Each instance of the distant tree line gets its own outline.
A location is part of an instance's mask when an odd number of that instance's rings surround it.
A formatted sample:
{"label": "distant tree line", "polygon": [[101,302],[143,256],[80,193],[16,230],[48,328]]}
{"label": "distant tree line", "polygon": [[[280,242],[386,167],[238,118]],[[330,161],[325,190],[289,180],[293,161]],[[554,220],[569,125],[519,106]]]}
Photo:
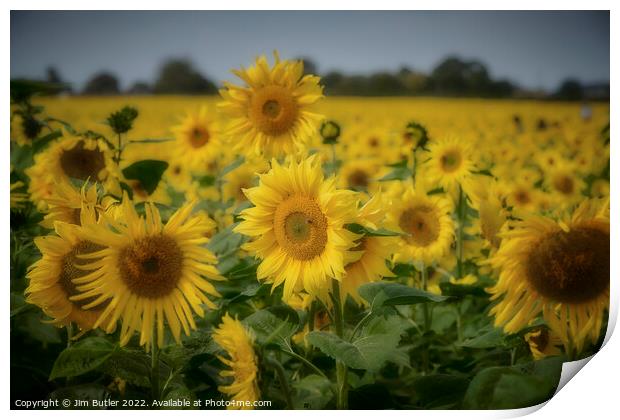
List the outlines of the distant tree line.
{"label": "distant tree line", "polygon": [[[552,93],[523,90],[509,80],[494,80],[484,64],[476,60],[467,61],[455,56],[450,56],[443,60],[428,74],[404,67],[395,72],[380,72],[367,75],[352,75],[334,71],[322,75],[322,81],[327,95],[366,96],[444,96],[498,98],[518,97],[523,98],[531,97],[564,100],[609,99],[609,83],[586,86],[574,79],[566,80]],[[87,95],[142,94],[174,94],[207,95],[217,93],[217,86],[197,69],[191,61],[184,59],[170,59],[163,63],[158,72],[156,79],[151,83],[144,81],[137,81],[123,92],[120,88],[118,78],[111,72],[101,72],[94,75],[89,79],[81,93]],[[48,81],[58,85],[63,83],[56,69],[50,68],[46,71]],[[302,57],[306,73],[317,74],[317,67],[311,59]],[[67,88],[65,92],[76,93]]]}

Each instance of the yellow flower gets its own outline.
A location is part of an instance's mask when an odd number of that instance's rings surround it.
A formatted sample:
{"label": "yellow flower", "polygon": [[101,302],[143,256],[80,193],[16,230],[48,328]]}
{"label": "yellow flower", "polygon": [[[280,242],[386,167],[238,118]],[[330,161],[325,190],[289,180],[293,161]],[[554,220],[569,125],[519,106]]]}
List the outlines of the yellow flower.
{"label": "yellow flower", "polygon": [[95,184],[88,185],[86,182],[81,191],[70,184],[61,184],[56,186],[52,195],[45,200],[48,206],[47,212],[41,225],[49,229],[53,229],[55,221],[61,221],[67,223],[78,225],[80,224],[80,214],[83,203],[91,205],[96,209],[97,205],[97,189]]}
{"label": "yellow flower", "polygon": [[259,174],[266,172],[269,168],[267,163],[261,160],[246,162],[228,173],[224,177],[225,182],[222,188],[223,192],[223,198],[225,202],[231,200],[237,205],[247,200],[247,199],[242,190],[250,188],[256,185]]}
{"label": "yellow flower", "polygon": [[319,77],[311,75],[303,75],[303,61],[282,61],[275,52],[275,64],[271,68],[265,56],[258,57],[254,66],[247,69],[236,70],[232,72],[245,82],[246,86],[238,86],[227,82],[224,89],[220,90],[223,101],[217,105],[230,122],[224,133],[235,143],[235,148],[245,154],[276,156],[295,153],[316,133],[318,124],[323,117],[311,111],[312,105],[322,98],[322,88],[319,84]]}
{"label": "yellow flower", "polygon": [[270,172],[260,175],[259,186],[243,190],[254,207],[243,210],[240,215],[243,220],[234,230],[253,239],[244,247],[262,260],[257,270],[257,277],[272,282],[274,288],[284,283],[284,299],[288,300],[293,293],[304,289],[314,297],[327,298],[332,278],[341,280],[345,272],[349,249],[354,247],[354,241],[358,236],[347,230],[344,225],[353,221],[357,207],[355,192],[335,189],[335,178],[324,180],[320,162],[314,155],[299,162],[292,161],[286,166],[281,166],[274,158]]}
{"label": "yellow flower", "polygon": [[[382,236],[365,236],[360,238],[357,244],[351,251],[362,254],[359,258],[345,266],[346,273],[342,280],[341,293],[344,298],[349,295],[358,302],[362,302],[357,290],[363,284],[378,281],[382,278],[395,276],[385,264],[396,251],[398,243],[396,237]],[[380,192],[368,200],[360,210],[357,222],[364,226],[374,229],[382,227],[385,216],[384,204]]]}
{"label": "yellow flower", "polygon": [[565,347],[580,352],[586,343],[596,341],[599,336],[605,310],[609,304],[610,257],[609,214],[603,209],[608,205],[601,201],[585,200],[574,212],[571,217],[558,222],[548,217],[534,216],[514,224],[514,229],[505,232],[499,251],[491,260],[492,265],[500,271],[499,282],[488,290],[497,303],[490,312],[495,316],[495,326],[502,326],[507,333],[516,333],[542,312],[545,320],[554,333],[558,334]]}
{"label": "yellow flower", "polygon": [[45,209],[46,205],[45,200],[53,196],[57,185],[62,184],[70,184],[72,179],[83,181],[99,182],[105,185],[111,173],[116,173],[111,151],[102,141],[78,137],[66,137],[58,140],[36,155],[34,159],[34,165],[25,171],[30,178],[29,192],[32,200],[39,209]]}
{"label": "yellow flower", "polygon": [[425,164],[428,176],[447,191],[451,191],[467,177],[474,168],[471,146],[465,142],[455,137],[447,137],[442,140],[432,142],[429,146],[429,154],[430,158]]}
{"label": "yellow flower", "polygon": [[191,310],[200,316],[204,316],[203,303],[212,308],[216,307],[207,295],[220,296],[212,284],[203,277],[212,280],[223,280],[214,265],[217,261],[214,255],[202,246],[208,242],[207,233],[212,227],[203,215],[191,215],[193,203],[186,204],[170,217],[166,225],[162,224],[159,212],[151,202],[145,205],[145,217],[140,217],[125,193],[121,209],[121,217],[115,220],[105,215],[106,223],[83,225],[82,238],[106,248],[100,251],[84,255],[83,258],[98,258],[93,262],[82,264],[78,267],[93,272],[74,280],[80,293],[71,300],[95,299],[82,307],[88,309],[106,302],[105,309],[95,325],[111,325],[122,318],[121,345],[126,345],[135,331],[140,331],[140,344],[149,348],[155,338],[160,348],[164,343],[164,320],[168,324],[176,341],[180,341],[181,328],[187,336],[196,327]]}
{"label": "yellow flower", "polygon": [[210,160],[219,156],[221,152],[222,148],[221,142],[219,136],[219,128],[214,116],[210,116],[206,107],[202,107],[198,112],[187,115],[180,125],[173,127],[172,130],[177,140],[171,145],[174,149],[174,155],[181,159],[190,171],[199,170],[204,170],[207,164]]}
{"label": "yellow flower", "polygon": [[213,331],[213,340],[226,351],[227,357],[219,356],[219,360],[230,368],[219,373],[222,377],[234,379],[231,384],[219,386],[217,390],[230,396],[232,401],[242,403],[228,405],[228,409],[253,409],[252,405],[242,404],[246,402],[254,402],[259,400],[260,394],[257,382],[258,374],[257,359],[253,347],[253,337],[250,331],[245,328],[242,323],[226,314],[218,328]]}
{"label": "yellow flower", "polygon": [[[80,259],[79,255],[101,251],[103,247],[81,237],[81,229],[78,225],[60,222],[55,222],[55,235],[51,235],[35,238],[35,243],[42,255],[41,259],[31,266],[27,275],[29,284],[25,292],[28,302],[39,306],[47,315],[51,317],[56,325],[64,326],[74,322],[81,330],[86,331],[93,328],[98,318],[102,316],[107,301],[100,302],[83,309],[82,305],[94,303],[93,297],[78,303],[70,299],[79,293],[73,280],[89,274],[93,271],[77,267],[85,262],[93,262],[94,259]],[[81,223],[88,224],[96,224],[96,212],[92,206],[85,206],[81,212]],[[115,329],[115,324],[107,324],[106,329],[109,333]]]}
{"label": "yellow flower", "polygon": [[428,265],[442,258],[450,249],[454,236],[454,227],[450,215],[451,203],[445,198],[437,194],[430,196],[422,192],[414,190],[410,183],[401,184],[390,192],[392,203],[387,217],[388,227],[392,230],[403,232],[403,236],[399,238],[398,251],[394,257],[396,261],[408,263],[415,261],[421,261]]}

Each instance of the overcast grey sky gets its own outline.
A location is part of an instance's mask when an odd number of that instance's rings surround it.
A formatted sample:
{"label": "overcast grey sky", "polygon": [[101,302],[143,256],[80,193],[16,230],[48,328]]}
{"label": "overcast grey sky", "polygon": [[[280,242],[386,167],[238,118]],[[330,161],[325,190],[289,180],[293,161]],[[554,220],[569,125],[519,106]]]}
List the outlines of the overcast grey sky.
{"label": "overcast grey sky", "polygon": [[610,73],[610,24],[608,12],[427,12],[408,11],[388,12],[217,12],[213,11],[187,12],[117,12],[11,11],[11,77],[43,77],[48,66],[55,66],[63,78],[79,88],[97,71],[107,70],[117,74],[124,88],[138,80],[152,81],[162,61],[168,57],[190,58],[202,72],[216,81],[233,80],[230,69],[249,64],[256,55],[278,49],[283,57],[308,56],[316,62],[321,73],[334,69],[358,74],[381,70],[394,71],[404,65],[427,73],[446,55],[455,54],[467,59],[479,59],[486,63],[493,77],[510,79],[524,87],[553,89],[566,77],[575,77],[585,82],[608,81]]}

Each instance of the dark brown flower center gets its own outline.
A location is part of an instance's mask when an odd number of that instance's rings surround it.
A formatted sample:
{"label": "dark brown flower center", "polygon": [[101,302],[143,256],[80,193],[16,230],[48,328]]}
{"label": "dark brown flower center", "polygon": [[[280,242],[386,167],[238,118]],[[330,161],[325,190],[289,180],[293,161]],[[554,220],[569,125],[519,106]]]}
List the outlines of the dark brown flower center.
{"label": "dark brown flower center", "polygon": [[418,246],[427,246],[434,242],[439,237],[440,223],[434,210],[430,207],[423,205],[407,209],[402,213],[399,219],[399,227],[405,232],[410,234],[405,240]]}
{"label": "dark brown flower center", "polygon": [[559,191],[564,194],[568,195],[574,192],[574,182],[572,178],[568,176],[560,176],[554,179],[554,187]]}
{"label": "dark brown flower center", "polygon": [[347,179],[348,185],[352,188],[358,189],[362,188],[367,188],[369,183],[369,177],[367,173],[361,169],[357,169],[350,174]]}
{"label": "dark brown flower center", "polygon": [[534,246],[530,253],[526,271],[528,279],[537,292],[546,297],[564,303],[582,303],[599,297],[609,288],[610,270],[610,238],[608,232],[590,227],[574,228],[568,232],[560,231],[549,235]]}
{"label": "dark brown flower center", "polygon": [[148,298],[156,298],[169,295],[176,287],[182,275],[183,259],[183,254],[175,240],[162,234],[143,238],[126,247],[121,251],[119,259],[121,278],[130,290],[137,295]]}
{"label": "dark brown flower center", "polygon": [[190,138],[190,142],[193,148],[200,148],[207,144],[210,140],[210,136],[209,132],[206,128],[200,127],[195,127],[192,131]]}
{"label": "dark brown flower center", "polygon": [[71,149],[64,151],[60,157],[60,164],[65,174],[69,177],[84,180],[89,178],[92,180],[101,181],[99,174],[105,167],[105,160],[103,152],[97,148],[91,150],[84,148],[84,142],[81,141]]}

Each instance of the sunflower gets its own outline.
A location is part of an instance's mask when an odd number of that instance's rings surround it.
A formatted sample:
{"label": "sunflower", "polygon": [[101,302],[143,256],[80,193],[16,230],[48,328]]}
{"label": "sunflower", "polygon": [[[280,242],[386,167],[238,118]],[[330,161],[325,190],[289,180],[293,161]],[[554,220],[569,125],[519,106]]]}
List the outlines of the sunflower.
{"label": "sunflower", "polygon": [[281,61],[276,51],[274,66],[270,66],[265,56],[258,57],[255,65],[247,69],[233,70],[234,74],[244,81],[247,86],[242,87],[226,82],[225,88],[220,90],[223,101],[217,106],[231,121],[224,133],[235,143],[235,148],[245,154],[252,153],[256,155],[279,156],[291,154],[299,150],[317,130],[322,117],[312,111],[312,105],[322,98],[322,88],[319,84],[319,77],[312,75],[303,75],[303,61]]}
{"label": "sunflower", "polygon": [[253,409],[253,406],[245,403],[259,401],[260,393],[258,386],[258,374],[257,359],[253,346],[254,338],[250,331],[244,327],[242,323],[226,314],[218,328],[213,331],[213,340],[227,352],[227,357],[218,356],[221,362],[228,366],[229,370],[224,370],[219,374],[225,378],[232,377],[234,381],[229,385],[218,386],[219,391],[230,396],[232,401],[237,403],[228,405],[227,409]]}
{"label": "sunflower", "polygon": [[437,194],[430,196],[421,191],[414,191],[413,186],[408,183],[405,185],[401,183],[391,190],[390,194],[392,202],[386,221],[388,226],[391,230],[399,231],[405,234],[398,239],[399,250],[394,257],[396,261],[402,262],[421,261],[428,265],[441,258],[448,253],[454,237],[454,229],[453,222],[450,216],[451,204],[449,200]]}
{"label": "sunflower", "polygon": [[473,154],[469,144],[458,138],[454,137],[445,137],[443,140],[435,141],[429,144],[429,159],[425,165],[428,176],[447,191],[453,191],[457,185],[461,183],[471,172],[474,168],[474,164],[471,158]]}
{"label": "sunflower", "polygon": [[549,170],[545,177],[545,183],[549,191],[550,191],[558,196],[560,203],[566,206],[576,203],[581,199],[583,191],[586,185],[585,183],[576,173],[575,167],[567,162],[561,161],[556,164],[554,168]]}
{"label": "sunflower", "polygon": [[373,183],[378,177],[378,173],[380,169],[380,165],[376,160],[368,159],[348,159],[343,162],[342,168],[340,170],[340,181],[339,183],[342,188],[346,188],[358,191],[372,191]]}
{"label": "sunflower", "polygon": [[468,195],[471,205],[478,213],[478,218],[473,220],[474,224],[473,229],[467,229],[469,233],[479,234],[486,241],[485,245],[487,244],[494,248],[499,246],[501,239],[498,234],[508,219],[509,213],[505,207],[506,200],[500,187],[495,179],[487,176],[475,176],[466,180],[464,189],[468,191]]}
{"label": "sunflower", "polygon": [[186,335],[196,327],[191,310],[200,316],[204,316],[203,303],[212,308],[216,307],[206,295],[219,296],[212,284],[203,277],[213,280],[223,280],[214,265],[217,261],[214,255],[202,246],[208,242],[207,234],[213,225],[202,215],[191,215],[193,203],[186,204],[171,216],[167,223],[163,225],[157,207],[151,203],[145,203],[145,217],[140,217],[125,193],[119,212],[121,217],[115,220],[105,214],[106,224],[85,225],[82,234],[84,239],[106,248],[100,251],[87,254],[83,258],[97,258],[97,260],[80,265],[81,269],[94,271],[89,274],[74,280],[80,293],[71,300],[94,299],[91,303],[84,305],[85,309],[108,302],[101,316],[97,319],[96,326],[114,324],[120,317],[123,322],[121,332],[121,345],[126,345],[135,331],[140,331],[140,344],[149,348],[152,341],[156,339],[160,348],[164,343],[164,320],[168,323],[175,341],[180,342],[181,328]]}
{"label": "sunflower", "polygon": [[[70,299],[79,293],[73,280],[89,274],[93,271],[77,267],[86,261],[93,263],[94,259],[80,259],[78,255],[101,251],[103,247],[82,238],[80,225],[61,222],[55,222],[55,234],[36,238],[35,243],[42,255],[41,259],[31,266],[28,272],[29,285],[25,291],[28,302],[41,307],[44,312],[53,319],[54,324],[62,326],[74,323],[83,331],[92,329],[98,319],[102,316],[106,301],[90,305],[88,309],[83,309],[82,305],[94,303],[94,299],[90,298],[78,303]],[[80,213],[81,221],[84,225],[96,223],[96,212],[92,206],[84,206]],[[108,323],[105,328],[108,333],[115,329],[115,323]]]}
{"label": "sunflower", "polygon": [[562,342],[558,336],[547,328],[540,327],[524,335],[524,338],[528,345],[534,359],[539,360],[549,356],[561,355],[560,345],[562,347]]}
{"label": "sunflower", "polygon": [[80,224],[80,214],[83,203],[87,203],[96,207],[98,198],[96,185],[93,184],[89,185],[85,183],[81,191],[72,185],[59,183],[55,188],[51,196],[46,199],[47,206],[47,213],[40,225],[53,230],[55,221],[61,221],[67,223],[78,225]]}
{"label": "sunflower", "polygon": [[45,200],[53,196],[57,185],[71,183],[71,179],[76,179],[82,181],[100,182],[105,184],[114,168],[111,151],[104,142],[88,138],[74,137],[67,137],[57,141],[35,156],[34,165],[24,172],[30,177],[29,194],[39,209],[44,209],[47,205]]}
{"label": "sunflower", "polygon": [[176,140],[173,144],[176,156],[182,159],[190,170],[203,170],[207,162],[219,156],[221,149],[221,143],[219,135],[219,127],[217,122],[213,116],[210,116],[206,107],[201,107],[198,112],[188,114],[179,125],[172,128]]}
{"label": "sunflower", "polygon": [[243,190],[254,207],[243,210],[240,215],[243,220],[234,231],[251,237],[252,241],[245,245],[245,249],[253,253],[262,260],[257,270],[257,277],[272,282],[274,288],[284,283],[284,299],[288,300],[293,293],[305,289],[311,296],[326,299],[332,277],[340,281],[345,273],[344,267],[350,257],[348,250],[354,247],[354,242],[359,236],[345,229],[345,224],[350,223],[354,220],[357,208],[356,194],[351,191],[335,189],[336,178],[324,179],[319,159],[313,156],[297,162],[293,160],[286,166],[281,166],[274,158],[271,171],[259,176],[259,186]]}
{"label": "sunflower", "polygon": [[[361,254],[357,260],[351,262],[345,266],[346,273],[342,280],[341,292],[343,297],[349,295],[358,302],[362,302],[357,290],[362,284],[377,281],[384,277],[391,277],[395,276],[385,264],[396,251],[398,243],[396,237],[382,236],[365,236],[360,238],[355,247],[351,251]],[[381,228],[385,217],[384,203],[380,192],[368,200],[360,210],[357,222],[364,226],[375,229]]]}
{"label": "sunflower", "polygon": [[504,233],[500,249],[490,262],[500,273],[498,284],[488,289],[493,299],[498,301],[491,311],[495,318],[495,326],[502,326],[507,333],[515,333],[524,327],[541,312],[552,331],[558,335],[567,349],[580,352],[586,343],[596,341],[599,335],[605,311],[609,304],[610,254],[610,242],[608,201],[585,200],[573,213],[571,217],[563,217],[559,222],[547,217],[533,216],[523,221],[516,222],[513,229]]}

